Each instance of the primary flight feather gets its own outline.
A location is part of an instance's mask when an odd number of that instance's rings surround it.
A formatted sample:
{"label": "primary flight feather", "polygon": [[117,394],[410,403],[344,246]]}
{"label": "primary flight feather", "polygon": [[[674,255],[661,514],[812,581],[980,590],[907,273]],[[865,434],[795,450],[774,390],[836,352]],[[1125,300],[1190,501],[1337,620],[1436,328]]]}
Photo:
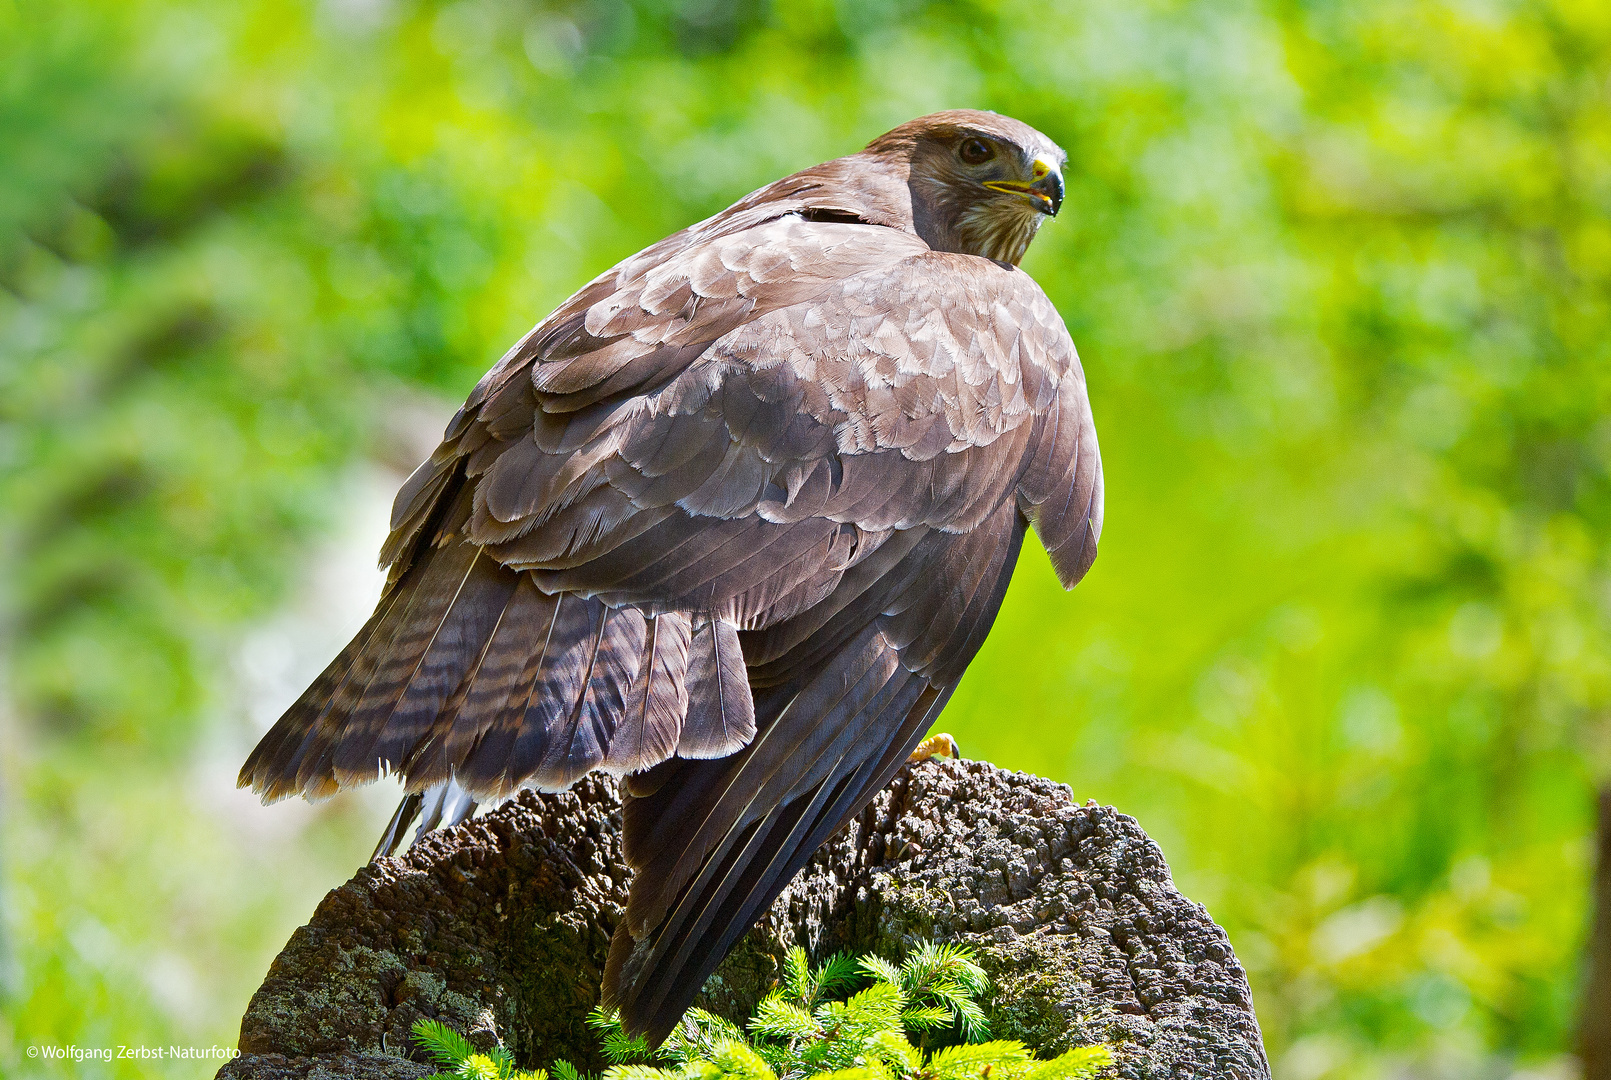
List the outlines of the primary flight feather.
{"label": "primary flight feather", "polygon": [[1030,126],[993,113],[954,110],[910,121],[854,154],[786,177],[628,259],[585,286],[520,340],[476,386],[435,452],[400,489],[382,556],[389,583],[372,619],[258,745],[239,776],[268,801],[299,793],[316,798],[396,771],[410,791],[376,854],[392,852],[416,814],[429,830],[526,786],[561,791],[595,768],[625,776],[624,853],[635,871],[627,912],[615,933],[603,988],[629,1031],[663,1039],[725,954],[825,840],[885,785],[939,713],[994,621],[1027,528],[1033,524],[1065,586],[1073,587],[1094,560],[1103,512],[1100,460],[1082,372],[1062,318],[1018,264],[1041,223],[1061,208],[1063,151]]}

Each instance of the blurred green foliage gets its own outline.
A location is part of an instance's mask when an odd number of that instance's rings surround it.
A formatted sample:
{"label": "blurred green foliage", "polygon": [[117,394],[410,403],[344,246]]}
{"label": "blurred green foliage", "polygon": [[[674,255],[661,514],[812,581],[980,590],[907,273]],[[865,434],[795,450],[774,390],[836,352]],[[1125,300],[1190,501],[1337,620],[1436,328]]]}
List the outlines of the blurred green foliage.
{"label": "blurred green foliage", "polygon": [[1133,813],[1164,846],[1182,886],[1224,922],[1248,966],[1277,1077],[1492,1076],[1558,1069],[1571,1044],[1585,914],[1590,792],[1611,756],[1611,8],[1601,0],[1158,0],[1109,5],[903,0],[707,0],[199,2],[0,1],[0,549],[3,553],[0,1070],[11,1076],[203,1076],[216,1066],[192,1062],[49,1063],[25,1056],[28,1045],[230,1044],[247,996],[288,932],[367,850],[367,818],[337,801],[279,843],[258,842],[209,808],[218,756],[252,737],[231,702],[230,650],[286,596],[310,543],[333,526],[344,471],[383,450],[386,403],[413,386],[441,396],[442,419],[506,345],[594,272],[781,174],[851,150],[899,121],[945,106],[994,107],[1038,126],[1069,149],[1068,202],[1027,258],[1081,345],[1103,443],[1109,498],[1102,558],[1072,598],[1029,550],[999,624],[943,721],[968,754],[1047,774]]}

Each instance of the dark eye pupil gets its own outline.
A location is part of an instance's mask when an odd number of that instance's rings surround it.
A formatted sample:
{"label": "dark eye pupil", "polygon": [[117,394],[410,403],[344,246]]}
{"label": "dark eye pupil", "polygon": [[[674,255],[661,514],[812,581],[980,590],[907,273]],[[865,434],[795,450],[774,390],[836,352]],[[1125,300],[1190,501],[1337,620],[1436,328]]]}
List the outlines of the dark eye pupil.
{"label": "dark eye pupil", "polygon": [[962,145],[961,152],[962,159],[971,164],[975,164],[985,161],[992,156],[990,148],[983,140],[974,138],[966,140]]}

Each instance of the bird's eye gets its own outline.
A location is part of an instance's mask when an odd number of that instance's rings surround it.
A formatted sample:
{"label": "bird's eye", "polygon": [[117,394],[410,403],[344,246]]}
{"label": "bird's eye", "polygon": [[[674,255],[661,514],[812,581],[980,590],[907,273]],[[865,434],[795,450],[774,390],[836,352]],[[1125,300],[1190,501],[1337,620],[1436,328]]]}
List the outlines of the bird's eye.
{"label": "bird's eye", "polygon": [[960,144],[958,151],[960,158],[966,163],[972,165],[981,164],[994,156],[994,151],[985,140],[978,138],[968,138]]}

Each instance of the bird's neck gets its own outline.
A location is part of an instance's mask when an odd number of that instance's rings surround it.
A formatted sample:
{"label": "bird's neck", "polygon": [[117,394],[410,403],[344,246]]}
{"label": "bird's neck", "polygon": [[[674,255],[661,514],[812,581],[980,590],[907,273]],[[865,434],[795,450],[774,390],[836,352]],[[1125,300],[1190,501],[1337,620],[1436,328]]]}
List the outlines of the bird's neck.
{"label": "bird's neck", "polygon": [[956,230],[959,247],[953,249],[1018,266],[1045,217],[1034,210],[1024,214],[987,213],[984,206],[976,205],[960,215]]}
{"label": "bird's neck", "polygon": [[915,177],[910,182],[915,231],[934,250],[974,255],[1013,265],[1019,264],[1044,217],[1026,203],[1024,212],[1006,209],[999,203],[980,203],[956,192],[942,181]]}

